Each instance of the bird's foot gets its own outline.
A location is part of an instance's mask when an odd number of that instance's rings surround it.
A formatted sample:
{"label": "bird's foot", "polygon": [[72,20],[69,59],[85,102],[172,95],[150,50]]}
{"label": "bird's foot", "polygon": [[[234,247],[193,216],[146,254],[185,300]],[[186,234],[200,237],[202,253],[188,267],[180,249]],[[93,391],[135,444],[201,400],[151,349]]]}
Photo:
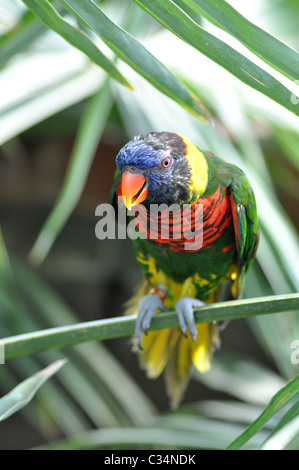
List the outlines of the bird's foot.
{"label": "bird's foot", "polygon": [[195,299],[191,297],[182,297],[177,301],[175,305],[175,309],[177,314],[181,330],[185,337],[187,337],[187,329],[189,330],[192,340],[196,343],[197,335],[197,330],[195,322],[193,308],[196,307],[201,307],[205,305],[201,300]]}
{"label": "bird's foot", "polygon": [[143,333],[147,335],[147,332],[150,326],[151,321],[157,310],[165,311],[167,310],[162,301],[161,297],[158,294],[152,293],[141,298],[138,305],[138,313],[136,322],[135,327],[135,341],[138,348],[142,350],[143,348],[141,344],[142,338]]}

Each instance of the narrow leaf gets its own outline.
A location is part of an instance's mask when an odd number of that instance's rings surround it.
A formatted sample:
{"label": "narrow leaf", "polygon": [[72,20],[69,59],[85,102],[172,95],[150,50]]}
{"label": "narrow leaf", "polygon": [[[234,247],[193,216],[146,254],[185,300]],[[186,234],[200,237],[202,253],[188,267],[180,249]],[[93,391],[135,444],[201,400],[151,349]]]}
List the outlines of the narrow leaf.
{"label": "narrow leaf", "polygon": [[92,29],[107,45],[117,56],[125,62],[160,91],[178,103],[190,112],[203,120],[207,121],[207,112],[198,98],[189,90],[160,62],[138,41],[115,24],[104,14],[96,4],[91,1],[85,0],[59,0],[59,3],[72,14]]}
{"label": "narrow leaf", "polygon": [[40,1],[38,0],[23,0],[23,1],[47,27],[51,29],[61,36],[72,45],[84,53],[94,62],[103,69],[113,78],[127,87],[132,88],[131,86],[114,65],[95,45],[84,32],[77,29],[64,20],[47,0]]}
{"label": "narrow leaf", "polygon": [[33,41],[37,38],[46,30],[45,25],[38,21],[35,15],[31,11],[27,11],[18,25],[17,28],[15,28],[0,39],[0,68],[4,66],[7,61],[13,56],[21,51],[29,45]]}
{"label": "narrow leaf", "polygon": [[297,416],[290,421],[281,429],[266,440],[261,449],[262,450],[298,450],[299,440],[299,417],[297,413]]}
{"label": "narrow leaf", "polygon": [[[156,413],[154,407],[146,395],[135,381],[113,355],[106,348],[102,343],[95,342],[93,343],[86,343],[75,350],[75,357],[69,350],[69,356],[72,361],[68,369],[70,375],[72,367],[76,367],[76,360],[80,357],[91,371],[98,388],[98,379],[105,384],[105,388],[112,403],[114,412],[118,412],[119,416],[123,414],[115,405],[117,402],[130,418],[129,422],[140,425],[144,423],[146,418]],[[18,284],[21,290],[30,301],[30,305],[39,312],[39,320],[58,327],[62,324],[72,324],[77,323],[78,319],[74,311],[60,297],[55,291],[24,265],[14,260],[12,267]],[[92,413],[95,419],[101,412],[101,408],[97,402],[97,411]],[[97,395],[101,400],[104,390],[97,391]],[[61,380],[68,381],[67,373],[65,373]],[[128,392],[123,394],[123,388]],[[119,383],[122,383],[122,388],[119,387]],[[79,373],[83,371],[78,367]],[[82,388],[82,375],[80,378]],[[73,389],[71,393],[76,394]]]}
{"label": "narrow leaf", "polygon": [[282,428],[289,422],[295,418],[299,416],[299,400],[297,401],[296,401],[280,420],[271,433],[269,437],[276,433]]}
{"label": "narrow leaf", "polygon": [[239,79],[256,90],[262,93],[292,112],[299,116],[299,108],[291,101],[291,92],[277,80],[264,70],[231,47],[205,30],[191,19],[186,13],[170,0],[157,0],[153,3],[152,0],[133,0],[139,5],[159,22],[180,38],[234,75]]}
{"label": "narrow leaf", "polygon": [[[233,354],[228,354],[222,351],[218,358],[214,358],[212,369],[209,374],[201,374],[196,371],[193,374],[194,378],[210,389],[220,392],[224,392],[244,402],[264,407],[267,405],[275,393],[282,388],[285,382],[281,377],[266,367],[251,359],[238,353],[237,357]],[[249,424],[253,422],[252,418]],[[254,418],[255,420],[260,413]]]}
{"label": "narrow leaf", "polygon": [[[177,430],[170,428],[161,429],[161,426],[150,428],[143,427],[131,428],[118,428],[94,430],[86,432],[76,436],[70,436],[68,439],[38,447],[36,450],[79,450],[100,448],[105,449],[118,448],[123,449],[131,448],[135,449],[140,447],[145,448],[180,449],[210,449],[219,450],[228,439],[228,434],[221,435],[210,436],[204,432],[199,432],[182,429]],[[154,456],[152,456],[152,463],[154,463]]]}
{"label": "narrow leaf", "polygon": [[40,387],[53,375],[68,361],[65,360],[58,360],[46,368],[35,374],[21,383],[16,387],[9,393],[0,399],[0,421],[4,420],[24,407],[30,402]]}
{"label": "narrow leaf", "polygon": [[261,415],[259,417],[249,428],[230,444],[226,449],[229,450],[237,450],[244,446],[273,416],[295,396],[299,397],[299,375],[298,375],[286,384],[272,399]]}
{"label": "narrow leaf", "polygon": [[181,0],[184,4],[195,11],[217,26],[236,38],[255,54],[283,74],[289,78],[295,80],[299,79],[299,55],[296,51],[285,44],[275,37],[260,28],[248,20],[243,16],[224,0]]}
{"label": "narrow leaf", "polygon": [[42,262],[47,255],[57,236],[66,222],[77,203],[81,195],[87,179],[90,167],[92,163],[97,146],[99,142],[111,109],[113,98],[107,82],[96,95],[90,99],[81,120],[74,148],[64,181],[57,201],[49,216],[41,230],[35,243],[30,253],[29,258],[34,264],[38,264]]}
{"label": "narrow leaf", "polygon": [[[49,349],[69,346],[89,341],[98,341],[132,335],[134,331],[136,317],[131,315],[123,317],[88,322],[29,333],[8,338],[2,340],[5,350],[6,359]],[[250,316],[267,314],[296,309],[299,303],[299,294],[268,297],[257,299],[250,299],[234,301],[220,302],[216,304],[207,305],[195,310],[195,319],[196,323],[219,321]],[[178,316],[173,312],[157,314],[153,319],[149,331],[158,330],[168,328],[179,328]]]}

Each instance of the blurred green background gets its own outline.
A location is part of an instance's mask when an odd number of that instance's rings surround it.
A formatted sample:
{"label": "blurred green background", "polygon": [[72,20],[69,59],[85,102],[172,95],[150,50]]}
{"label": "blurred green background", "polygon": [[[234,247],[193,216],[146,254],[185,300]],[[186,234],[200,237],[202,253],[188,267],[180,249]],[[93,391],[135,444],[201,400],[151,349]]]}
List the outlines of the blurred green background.
{"label": "blurred green background", "polygon": [[[113,80],[86,56],[28,14],[23,2],[0,0],[0,221],[4,242],[1,247],[0,336],[4,337],[51,327],[122,315],[124,302],[129,299],[140,276],[130,240],[97,240],[95,236],[95,207],[108,199],[115,169],[115,157],[122,146],[135,135],[143,132],[167,130],[185,135],[197,145],[215,152],[228,161],[238,164],[248,175],[256,194],[261,227],[261,240],[256,261],[247,279],[245,297],[298,292],[299,164],[299,124],[296,115],[249,87],[169,32],[131,1],[96,1],[108,17],[131,33],[177,77],[198,95],[212,116],[212,125],[203,123],[153,87],[123,62],[117,61],[117,67],[133,86],[134,92]],[[69,363],[40,390],[32,402],[23,410],[0,424],[0,449],[30,448],[79,434],[88,438],[89,430],[102,429],[98,445],[105,448],[129,448],[121,433],[132,431],[131,448],[158,445],[158,430],[163,430],[164,446],[182,448],[188,442],[202,448],[220,448],[228,444],[255,419],[278,389],[298,372],[298,365],[291,363],[291,342],[299,338],[298,312],[232,321],[222,335],[222,348],[216,353],[213,370],[205,375],[194,374],[180,410],[170,413],[162,377],[154,382],[147,379],[131,349],[129,338],[108,341],[103,344],[90,343],[60,351],[51,351],[10,361],[0,367],[0,394],[4,395],[22,380],[58,358],[69,357]],[[298,23],[299,5],[296,0],[256,0],[249,3],[229,2],[244,16],[294,48],[299,48]],[[236,40],[189,10],[190,15],[206,29],[261,66],[296,94],[296,84],[257,58]],[[277,416],[265,430],[256,436],[253,446],[260,446],[278,421]],[[106,46],[89,30],[90,37],[108,55]],[[76,20],[58,6],[64,18],[74,25]]]}

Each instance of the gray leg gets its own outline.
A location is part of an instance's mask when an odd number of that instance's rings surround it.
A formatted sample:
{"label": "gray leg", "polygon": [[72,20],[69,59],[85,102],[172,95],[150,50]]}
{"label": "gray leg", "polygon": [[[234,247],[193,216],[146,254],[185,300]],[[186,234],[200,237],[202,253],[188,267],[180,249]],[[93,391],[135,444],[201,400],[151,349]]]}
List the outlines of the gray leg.
{"label": "gray leg", "polygon": [[189,329],[190,334],[193,341],[195,342],[197,338],[197,332],[196,325],[194,320],[194,316],[193,307],[202,307],[205,303],[197,299],[190,297],[183,297],[177,301],[175,305],[175,309],[177,314],[181,330],[185,337],[187,337],[187,329]]}
{"label": "gray leg", "polygon": [[165,311],[167,310],[162,301],[160,297],[156,294],[149,294],[141,298],[138,305],[138,313],[136,322],[135,327],[135,337],[136,343],[139,349],[143,349],[141,344],[142,338],[143,333],[147,335],[147,331],[150,326],[151,321],[157,310]]}

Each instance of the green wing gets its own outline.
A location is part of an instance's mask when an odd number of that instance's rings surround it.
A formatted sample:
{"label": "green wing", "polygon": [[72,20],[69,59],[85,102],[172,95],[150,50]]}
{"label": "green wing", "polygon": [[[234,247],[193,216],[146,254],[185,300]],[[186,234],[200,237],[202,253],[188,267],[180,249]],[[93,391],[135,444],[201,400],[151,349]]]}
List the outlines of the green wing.
{"label": "green wing", "polygon": [[236,297],[240,297],[243,291],[245,275],[253,260],[257,249],[259,237],[259,232],[257,212],[256,202],[253,190],[244,172],[234,165],[227,163],[218,161],[220,165],[217,169],[222,185],[227,188],[230,201],[233,220],[238,257],[238,265],[239,270]]}

